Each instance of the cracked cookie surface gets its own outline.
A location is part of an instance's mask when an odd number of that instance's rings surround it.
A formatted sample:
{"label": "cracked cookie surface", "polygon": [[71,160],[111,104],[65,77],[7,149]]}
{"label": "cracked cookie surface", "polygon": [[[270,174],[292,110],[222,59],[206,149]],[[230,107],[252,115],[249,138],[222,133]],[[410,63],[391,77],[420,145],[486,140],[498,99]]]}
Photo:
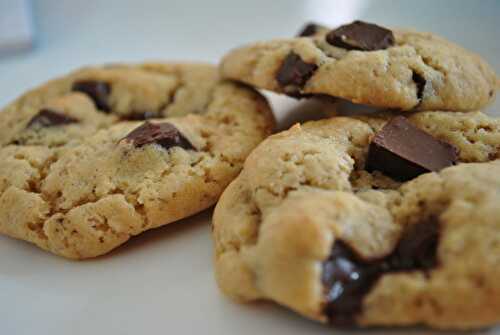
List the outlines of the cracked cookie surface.
{"label": "cracked cookie surface", "polygon": [[379,114],[354,118],[339,117],[297,125],[288,130],[269,137],[250,154],[241,173],[226,189],[216,207],[213,220],[214,227],[216,279],[223,292],[239,301],[272,300],[312,319],[342,326],[385,326],[422,324],[443,329],[464,329],[488,326],[500,321],[500,246],[500,120],[491,118],[479,112],[464,113],[432,111],[411,113],[408,117],[410,124],[457,148],[457,164],[436,172],[424,173],[409,181],[401,182],[376,171],[368,172],[365,165],[373,138],[388,124],[392,114]]}
{"label": "cracked cookie surface", "polygon": [[[391,31],[377,26],[357,21],[349,25],[343,26],[332,31],[322,26],[309,25],[295,38],[256,43],[238,48],[228,53],[221,62],[220,69],[223,77],[241,81],[257,87],[295,96],[307,96],[317,94],[324,94],[345,99],[356,103],[403,110],[447,110],[462,111],[480,109],[494,100],[496,89],[496,76],[494,70],[476,54],[433,34],[397,29]],[[351,31],[347,31],[345,42],[338,42],[339,36],[345,38],[347,27],[351,27]],[[369,35],[370,29],[375,29],[375,36]],[[372,28],[357,28],[361,24]],[[349,32],[354,36],[349,40]],[[362,36],[372,36],[370,40]]]}
{"label": "cracked cookie surface", "polygon": [[44,249],[67,258],[80,259],[102,255],[143,231],[169,223],[196,213],[214,204],[227,184],[237,176],[249,152],[272,131],[274,120],[266,100],[252,89],[220,80],[214,66],[199,64],[169,64],[152,63],[139,65],[120,65],[86,68],[50,82],[20,97],[0,113],[0,162],[0,233],[31,242]]}

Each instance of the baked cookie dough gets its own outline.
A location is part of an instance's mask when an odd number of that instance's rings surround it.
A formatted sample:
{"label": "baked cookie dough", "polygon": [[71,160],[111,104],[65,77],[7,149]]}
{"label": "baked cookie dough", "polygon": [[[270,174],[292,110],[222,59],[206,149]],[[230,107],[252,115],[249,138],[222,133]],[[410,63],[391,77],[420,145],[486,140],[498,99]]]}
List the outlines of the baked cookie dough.
{"label": "baked cookie dough", "polygon": [[223,77],[241,81],[256,87],[298,97],[322,94],[345,99],[357,103],[406,111],[411,110],[444,110],[463,111],[479,109],[493,101],[497,85],[495,72],[480,56],[433,34],[400,29],[388,29],[369,23],[356,21],[332,30],[321,26],[310,24],[295,38],[260,42],[238,48],[228,53],[221,62],[220,70]]}
{"label": "baked cookie dough", "polygon": [[306,123],[269,137],[254,150],[245,163],[243,171],[226,189],[216,207],[213,220],[217,282],[223,292],[239,301],[272,300],[312,319],[338,326],[401,326],[421,324],[441,329],[466,329],[488,326],[500,321],[500,121],[478,112],[432,112],[409,113],[407,118],[386,114],[353,118],[339,117]]}
{"label": "baked cookie dough", "polygon": [[189,216],[214,204],[224,189],[238,175],[246,157],[255,146],[271,133],[274,122],[269,106],[263,97],[249,87],[220,80],[215,67],[201,64],[152,64],[116,65],[85,68],[50,82],[22,96],[0,112],[0,233],[36,244],[40,248],[68,258],[81,259],[105,254],[139,233]]}

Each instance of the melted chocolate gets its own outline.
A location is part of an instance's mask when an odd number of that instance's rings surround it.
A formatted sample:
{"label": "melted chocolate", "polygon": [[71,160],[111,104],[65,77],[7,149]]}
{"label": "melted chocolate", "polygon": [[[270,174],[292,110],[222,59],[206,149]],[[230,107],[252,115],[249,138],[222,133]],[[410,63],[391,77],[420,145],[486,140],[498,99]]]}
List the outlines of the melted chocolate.
{"label": "melted chocolate", "polygon": [[323,262],[322,281],[325,291],[326,301],[324,311],[331,324],[338,326],[351,326],[356,324],[356,317],[362,313],[363,300],[377,282],[379,278],[385,274],[406,271],[425,271],[433,269],[438,265],[437,250],[439,239],[439,224],[437,219],[431,217],[428,221],[412,225],[407,228],[395,249],[390,255],[378,260],[364,260],[349,246],[343,241],[335,241],[328,259]]}

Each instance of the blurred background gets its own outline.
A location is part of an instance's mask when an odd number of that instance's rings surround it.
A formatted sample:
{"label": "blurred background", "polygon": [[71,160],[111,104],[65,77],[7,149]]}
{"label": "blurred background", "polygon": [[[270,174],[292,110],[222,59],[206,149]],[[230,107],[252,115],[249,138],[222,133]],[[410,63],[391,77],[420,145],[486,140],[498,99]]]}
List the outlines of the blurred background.
{"label": "blurred background", "polygon": [[[207,1],[189,0],[63,0],[0,0],[0,105],[4,105],[28,88],[35,86],[54,76],[59,75],[86,64],[124,61],[135,62],[150,59],[186,60],[216,62],[229,49],[247,42],[293,36],[306,20],[335,25],[359,18],[389,26],[403,26],[425,31],[432,31],[479,53],[491,63],[496,70],[500,73],[500,51],[499,34],[500,0],[471,1],[467,0],[406,0],[402,1],[390,0],[271,0],[236,1],[232,0]],[[33,37],[31,48],[28,37],[31,33]],[[1,48],[2,38],[7,47]]]}

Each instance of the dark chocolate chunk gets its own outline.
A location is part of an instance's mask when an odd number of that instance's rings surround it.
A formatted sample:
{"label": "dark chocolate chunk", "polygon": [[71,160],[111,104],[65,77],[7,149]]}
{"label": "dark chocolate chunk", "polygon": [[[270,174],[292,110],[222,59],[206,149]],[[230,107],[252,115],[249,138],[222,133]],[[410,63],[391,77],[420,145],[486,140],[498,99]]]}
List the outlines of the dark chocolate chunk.
{"label": "dark chocolate chunk", "polygon": [[406,271],[429,271],[437,266],[437,251],[439,239],[439,224],[436,219],[432,218],[427,221],[409,226],[404,232],[394,251],[385,257],[377,260],[363,260],[355,251],[342,241],[335,241],[328,259],[322,263],[322,282],[325,292],[325,302],[324,311],[331,324],[338,326],[351,326],[356,324],[356,317],[362,312],[363,300],[377,282],[379,278],[385,274]]}
{"label": "dark chocolate chunk", "polygon": [[433,171],[438,171],[444,168],[452,165],[457,161],[458,151],[456,147],[448,143],[442,141],[419,129],[409,122],[407,118],[400,116],[392,119],[375,136],[370,145],[366,165],[366,170],[370,172],[377,170],[395,179],[403,181],[412,179],[421,174]]}
{"label": "dark chocolate chunk", "polygon": [[38,114],[35,115],[27,124],[26,128],[32,128],[41,127],[39,128],[51,127],[69,124],[78,122],[78,120],[74,118],[60,113],[49,109],[41,109]]}
{"label": "dark chocolate chunk", "polygon": [[279,69],[276,75],[276,79],[280,86],[284,87],[290,93],[296,92],[305,85],[305,84],[314,73],[318,69],[316,64],[307,63],[302,60],[301,57],[292,51],[288,54],[283,63]]}
{"label": "dark chocolate chunk", "polygon": [[93,101],[96,107],[100,110],[106,112],[110,112],[111,109],[108,102],[108,99],[111,92],[111,86],[108,82],[89,80],[82,80],[74,83],[72,87],[72,91],[82,92],[89,96]]}
{"label": "dark chocolate chunk", "polygon": [[381,274],[380,267],[377,262],[365,262],[358,257],[351,249],[351,248],[341,241],[336,241],[333,246],[329,258],[323,262],[322,279],[322,283],[326,290],[326,303],[324,312],[329,318],[330,323],[340,326],[349,326],[355,324],[355,317],[361,312],[362,308],[363,297],[368,293]]}
{"label": "dark chocolate chunk", "polygon": [[180,147],[189,150],[197,150],[182,134],[175,126],[169,123],[151,123],[147,121],[146,122],[128,134],[123,140],[134,142],[133,143],[135,147],[142,147],[142,146],[154,143],[159,145],[168,150],[173,147]]}
{"label": "dark chocolate chunk", "polygon": [[414,71],[413,70],[412,79],[415,83],[417,88],[417,99],[420,100],[422,99],[426,83],[426,79],[421,75]]}
{"label": "dark chocolate chunk", "polygon": [[122,117],[122,119],[127,120],[137,121],[142,120],[146,120],[156,118],[160,118],[161,114],[158,112],[148,111],[144,111],[146,112],[134,112],[127,114]]}
{"label": "dark chocolate chunk", "polygon": [[296,35],[299,37],[306,37],[311,36],[317,33],[318,29],[320,26],[319,25],[312,22],[308,23],[300,30],[300,32]]}
{"label": "dark chocolate chunk", "polygon": [[393,254],[390,261],[391,262],[390,267],[400,270],[423,269],[433,269],[437,264],[437,256],[436,252],[438,244],[439,230],[439,226],[437,218],[431,217],[425,223],[411,225],[407,228],[398,244],[397,248]]}
{"label": "dark chocolate chunk", "polygon": [[338,27],[327,34],[326,39],[329,44],[349,50],[371,51],[385,49],[394,45],[395,43],[395,39],[392,31],[374,24],[358,21],[351,22],[352,23]]}

